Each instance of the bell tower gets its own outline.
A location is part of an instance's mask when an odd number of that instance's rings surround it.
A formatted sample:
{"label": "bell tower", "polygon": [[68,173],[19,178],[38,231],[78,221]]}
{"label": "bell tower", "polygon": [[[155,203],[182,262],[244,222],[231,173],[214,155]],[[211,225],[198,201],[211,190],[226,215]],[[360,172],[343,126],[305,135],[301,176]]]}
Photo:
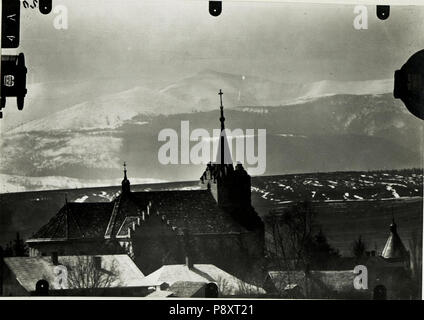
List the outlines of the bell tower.
{"label": "bell tower", "polygon": [[249,230],[262,229],[264,224],[251,205],[251,177],[239,162],[235,169],[233,165],[230,150],[225,132],[225,120],[222,99],[223,92],[219,89],[220,103],[220,118],[219,118],[221,130],[220,138],[217,155],[215,163],[209,163],[206,169],[200,179],[202,183],[207,185],[207,187],[211,192],[220,207],[234,218],[238,222]]}

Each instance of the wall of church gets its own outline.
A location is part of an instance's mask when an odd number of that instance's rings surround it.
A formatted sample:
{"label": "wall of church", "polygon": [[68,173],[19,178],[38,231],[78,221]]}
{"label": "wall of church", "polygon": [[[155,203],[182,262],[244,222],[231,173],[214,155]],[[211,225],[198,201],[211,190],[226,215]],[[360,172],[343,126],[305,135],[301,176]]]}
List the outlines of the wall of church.
{"label": "wall of church", "polygon": [[252,233],[240,234],[191,234],[184,236],[178,233],[164,223],[149,221],[148,228],[140,227],[132,236],[134,255],[134,260],[136,264],[144,274],[148,274],[167,264],[184,264],[187,255],[193,264],[213,264],[229,272],[236,271],[240,271],[240,266],[251,265],[252,260],[259,260],[263,255],[263,244],[257,234]]}

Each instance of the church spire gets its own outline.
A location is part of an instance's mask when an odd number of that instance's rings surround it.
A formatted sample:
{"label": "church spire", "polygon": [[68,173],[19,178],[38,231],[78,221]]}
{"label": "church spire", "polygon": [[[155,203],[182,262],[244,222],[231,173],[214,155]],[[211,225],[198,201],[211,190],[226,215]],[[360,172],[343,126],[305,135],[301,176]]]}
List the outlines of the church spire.
{"label": "church spire", "polygon": [[218,94],[220,95],[220,120],[219,118],[221,125],[221,131],[225,130],[225,124],[224,126],[225,119],[223,109],[222,97],[223,93],[221,89],[220,90]]}
{"label": "church spire", "polygon": [[216,163],[220,165],[220,170],[222,174],[226,174],[226,170],[228,170],[230,166],[232,169],[232,163],[231,154],[227,140],[226,134],[225,131],[225,123],[224,125],[225,120],[223,108],[222,96],[223,94],[222,90],[220,89],[218,94],[220,95],[220,118],[219,118],[221,126],[220,140],[216,159]]}
{"label": "church spire", "polygon": [[124,177],[121,184],[122,184],[122,193],[130,192],[130,182],[127,177],[126,161],[123,165],[124,169]]}

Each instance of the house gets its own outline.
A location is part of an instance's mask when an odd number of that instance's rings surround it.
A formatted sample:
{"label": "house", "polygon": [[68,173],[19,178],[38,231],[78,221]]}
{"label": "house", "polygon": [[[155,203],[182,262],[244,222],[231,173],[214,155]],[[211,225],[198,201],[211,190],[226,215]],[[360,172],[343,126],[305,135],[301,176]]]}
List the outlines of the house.
{"label": "house", "polygon": [[[55,254],[64,255],[103,255],[128,254],[142,271],[148,274],[166,264],[184,263],[185,256],[190,256],[196,261],[205,264],[213,264],[233,272],[240,271],[240,266],[251,266],[262,261],[264,254],[264,224],[251,204],[251,193],[250,177],[240,163],[236,167],[226,162],[209,163],[201,179],[203,188],[199,190],[156,191],[136,192],[132,191],[125,164],[121,192],[111,202],[79,203],[66,202],[56,215],[35,233],[27,242],[31,257]],[[221,138],[219,148],[221,156],[225,154],[225,140]],[[223,108],[221,103],[221,133],[225,130],[224,123]]]}
{"label": "house", "polygon": [[128,255],[107,255],[85,256],[54,256],[20,257],[8,257],[3,259],[1,285],[1,292],[3,296],[57,295],[63,296],[72,295],[82,296],[91,295],[114,296],[143,296],[147,293],[141,282],[144,276]]}
{"label": "house", "polygon": [[[248,296],[253,297],[263,296],[267,293],[262,287],[247,283],[212,264],[187,264],[165,265],[147,276],[140,282],[143,286],[154,289],[157,291],[166,291],[170,294],[166,296],[183,297],[244,297]],[[160,296],[165,293],[156,293],[147,297]],[[216,291],[214,295],[213,290]]]}

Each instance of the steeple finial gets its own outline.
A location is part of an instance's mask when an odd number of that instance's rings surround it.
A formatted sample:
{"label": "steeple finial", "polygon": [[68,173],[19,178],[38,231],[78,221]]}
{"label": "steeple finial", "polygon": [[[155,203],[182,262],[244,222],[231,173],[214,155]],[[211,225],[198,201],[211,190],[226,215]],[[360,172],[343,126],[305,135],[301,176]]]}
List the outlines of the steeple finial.
{"label": "steeple finial", "polygon": [[130,182],[127,177],[127,173],[126,162],[123,163],[124,171],[124,177],[122,181],[122,192],[129,192],[130,190]]}
{"label": "steeple finial", "polygon": [[397,231],[397,226],[395,222],[394,216],[392,216],[392,222],[390,226],[390,230],[392,233],[396,233]]}
{"label": "steeple finial", "polygon": [[397,232],[397,226],[395,222],[394,214],[393,209],[393,205],[391,208],[392,220],[392,222],[390,226],[390,231],[393,232]]}
{"label": "steeple finial", "polygon": [[220,95],[220,110],[221,114],[220,115],[220,119],[219,119],[221,123],[221,130],[222,132],[225,128],[225,124],[224,126],[225,119],[223,111],[223,107],[222,98],[223,93],[221,89],[220,89],[218,94]]}

